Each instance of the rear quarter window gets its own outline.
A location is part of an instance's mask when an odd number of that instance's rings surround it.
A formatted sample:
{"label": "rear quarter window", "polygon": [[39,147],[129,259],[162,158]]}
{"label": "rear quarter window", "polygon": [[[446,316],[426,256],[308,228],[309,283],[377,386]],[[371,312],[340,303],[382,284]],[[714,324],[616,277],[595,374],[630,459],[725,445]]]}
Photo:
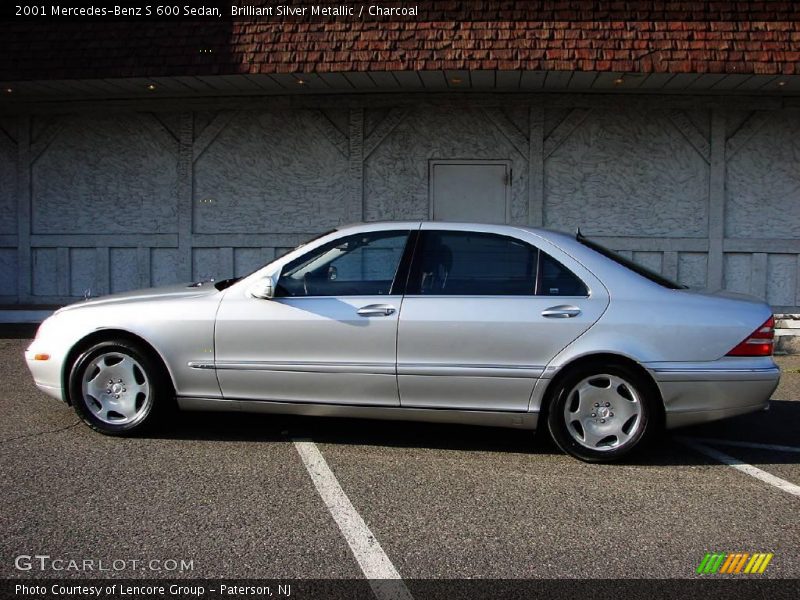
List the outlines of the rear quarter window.
{"label": "rear quarter window", "polygon": [[540,252],[540,257],[537,286],[537,295],[544,296],[588,296],[588,290],[585,284],[572,272],[559,262],[544,252]]}
{"label": "rear quarter window", "polygon": [[577,241],[633,272],[663,287],[670,289],[688,289],[688,286],[680,284],[646,267],[637,263],[594,241],[587,238],[579,232],[576,236]]}

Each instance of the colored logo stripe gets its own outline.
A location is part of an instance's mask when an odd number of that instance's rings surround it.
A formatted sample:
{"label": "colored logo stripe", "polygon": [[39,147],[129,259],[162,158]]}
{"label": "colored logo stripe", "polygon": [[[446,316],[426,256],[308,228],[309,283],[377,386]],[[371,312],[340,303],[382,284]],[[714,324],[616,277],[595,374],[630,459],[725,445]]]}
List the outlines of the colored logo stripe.
{"label": "colored logo stripe", "polygon": [[736,553],[730,553],[725,560],[720,570],[720,573],[731,573],[730,569],[734,562],[739,560],[740,555]]}
{"label": "colored logo stripe", "polygon": [[744,569],[744,573],[759,574],[763,573],[774,555],[771,553],[763,553],[761,554],[754,554],[750,561]]}
{"label": "colored logo stripe", "polygon": [[773,553],[737,553],[715,552],[713,553],[706,553],[696,570],[696,574],[713,574],[717,573],[724,574],[763,574],[774,555]]}

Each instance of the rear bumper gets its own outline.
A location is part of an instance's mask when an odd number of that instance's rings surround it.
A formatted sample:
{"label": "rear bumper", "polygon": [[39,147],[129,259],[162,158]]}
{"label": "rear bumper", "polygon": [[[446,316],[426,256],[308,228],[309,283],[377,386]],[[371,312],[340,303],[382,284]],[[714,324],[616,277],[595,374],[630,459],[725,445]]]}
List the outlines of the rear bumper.
{"label": "rear bumper", "polygon": [[770,397],[779,383],[780,372],[777,366],[769,367],[725,369],[703,368],[669,368],[653,369],[653,374],[660,388],[664,402],[667,428],[672,428],[718,420],[761,410],[767,406]]}

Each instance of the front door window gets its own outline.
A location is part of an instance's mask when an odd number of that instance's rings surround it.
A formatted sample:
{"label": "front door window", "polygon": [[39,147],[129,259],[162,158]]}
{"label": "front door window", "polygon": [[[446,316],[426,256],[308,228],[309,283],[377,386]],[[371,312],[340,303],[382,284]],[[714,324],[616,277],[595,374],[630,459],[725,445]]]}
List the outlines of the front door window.
{"label": "front door window", "polygon": [[284,297],[325,296],[364,296],[389,295],[408,237],[408,231],[384,231],[351,235],[328,243],[288,263],[282,271],[277,288],[277,296]]}

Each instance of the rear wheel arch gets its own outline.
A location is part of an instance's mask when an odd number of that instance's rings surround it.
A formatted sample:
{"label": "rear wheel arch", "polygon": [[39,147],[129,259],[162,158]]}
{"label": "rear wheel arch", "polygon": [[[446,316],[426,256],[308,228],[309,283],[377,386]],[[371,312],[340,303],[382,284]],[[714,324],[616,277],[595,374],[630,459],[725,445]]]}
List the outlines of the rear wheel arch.
{"label": "rear wheel arch", "polygon": [[539,423],[546,422],[550,404],[553,399],[553,394],[561,381],[576,370],[592,366],[621,365],[636,371],[648,384],[649,391],[657,401],[656,404],[659,409],[657,428],[663,429],[665,418],[665,407],[660,388],[650,372],[639,363],[631,358],[621,354],[611,353],[598,353],[594,354],[584,355],[574,359],[561,367],[553,378],[549,381],[542,397],[542,403],[539,413]]}
{"label": "rear wheel arch", "polygon": [[66,357],[61,375],[62,381],[62,388],[65,392],[65,398],[68,405],[72,405],[69,388],[70,374],[74,365],[83,353],[96,344],[107,341],[118,340],[128,341],[140,347],[142,351],[146,352],[162,370],[164,381],[169,381],[171,388],[170,393],[174,395],[174,380],[165,360],[157,350],[144,338],[129,331],[121,329],[101,329],[87,335],[73,345]]}

